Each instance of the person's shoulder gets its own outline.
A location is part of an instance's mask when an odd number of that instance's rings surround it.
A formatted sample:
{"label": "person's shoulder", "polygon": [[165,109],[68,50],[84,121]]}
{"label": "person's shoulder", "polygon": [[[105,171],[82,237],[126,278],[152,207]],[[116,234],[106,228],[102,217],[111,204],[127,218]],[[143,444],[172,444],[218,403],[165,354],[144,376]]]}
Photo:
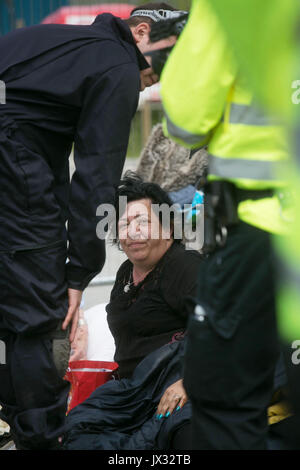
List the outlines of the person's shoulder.
{"label": "person's shoulder", "polygon": [[176,260],[182,261],[185,260],[195,260],[199,262],[203,257],[197,250],[190,249],[186,247],[183,243],[178,243],[174,242],[172,246],[172,250],[170,253],[170,258]]}
{"label": "person's shoulder", "polygon": [[198,251],[186,249],[183,244],[175,242],[172,246],[165,260],[163,272],[161,274],[161,287],[165,297],[171,302],[169,294],[176,299],[180,298],[188,293],[194,292],[197,284],[198,275],[202,260],[202,256]]}
{"label": "person's shoulder", "polygon": [[100,75],[101,76],[107,72],[118,67],[124,67],[133,66],[138,70],[137,64],[132,59],[127,50],[116,40],[109,37],[101,39],[101,42],[87,42],[85,46],[81,51],[82,61],[89,70],[95,73],[96,76]]}
{"label": "person's shoulder", "polygon": [[[136,57],[134,41],[130,29],[123,20],[108,13],[105,13],[97,16],[93,24],[89,26],[90,30],[98,33],[100,39],[105,42],[106,53],[105,54],[105,59],[111,60],[115,59],[118,63],[122,58],[125,63],[132,63],[137,64],[137,57]],[[107,56],[108,52],[111,56]]]}
{"label": "person's shoulder", "polygon": [[[85,39],[81,45],[85,47],[78,48],[77,53],[80,57],[82,69],[88,71],[90,76],[94,74],[97,78],[104,76],[105,73],[115,69],[115,74],[119,73],[118,68],[122,67],[125,71],[130,69],[138,71],[138,65],[136,55],[134,50],[134,46],[131,32],[126,30],[126,26],[124,22],[120,25],[116,18],[107,13],[99,15],[93,24],[81,26],[81,31],[77,25],[78,30],[77,34]],[[128,37],[124,37],[121,26],[128,32]]]}
{"label": "person's shoulder", "polygon": [[186,269],[191,270],[198,267],[201,262],[203,257],[199,252],[195,250],[187,249],[184,244],[180,243],[174,242],[170,249],[165,261],[165,271],[172,272],[178,272],[178,270],[183,271]]}

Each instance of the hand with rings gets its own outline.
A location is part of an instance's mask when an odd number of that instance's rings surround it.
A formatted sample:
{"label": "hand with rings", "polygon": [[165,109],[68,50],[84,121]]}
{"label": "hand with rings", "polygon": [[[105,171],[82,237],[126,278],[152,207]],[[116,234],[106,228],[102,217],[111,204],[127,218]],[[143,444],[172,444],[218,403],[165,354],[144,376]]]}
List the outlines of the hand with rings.
{"label": "hand with rings", "polygon": [[183,386],[183,381],[184,380],[180,379],[166,389],[160,401],[157,409],[156,418],[160,419],[163,417],[167,418],[175,410],[177,411],[184,406],[188,399],[187,395]]}

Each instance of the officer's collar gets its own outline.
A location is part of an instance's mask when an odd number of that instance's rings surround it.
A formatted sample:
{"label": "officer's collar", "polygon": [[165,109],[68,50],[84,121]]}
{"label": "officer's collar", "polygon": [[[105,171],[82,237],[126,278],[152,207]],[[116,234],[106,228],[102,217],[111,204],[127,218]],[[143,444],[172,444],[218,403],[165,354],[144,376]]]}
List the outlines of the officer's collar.
{"label": "officer's collar", "polygon": [[120,18],[116,17],[109,13],[104,13],[97,16],[94,21],[93,25],[100,23],[108,25],[121,37],[121,39],[134,46],[136,52],[139,68],[141,70],[145,70],[143,69],[149,68],[149,64],[137,46],[135,42],[129,26]]}

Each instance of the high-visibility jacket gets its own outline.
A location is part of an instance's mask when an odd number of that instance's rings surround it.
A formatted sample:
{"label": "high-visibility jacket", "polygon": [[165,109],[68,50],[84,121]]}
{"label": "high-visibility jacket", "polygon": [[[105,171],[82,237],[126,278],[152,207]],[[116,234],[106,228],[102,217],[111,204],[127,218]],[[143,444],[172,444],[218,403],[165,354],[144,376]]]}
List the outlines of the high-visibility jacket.
{"label": "high-visibility jacket", "polygon": [[250,190],[279,189],[279,195],[257,200],[247,200],[240,203],[238,209],[240,219],[265,230],[275,233],[285,233],[287,216],[281,197],[284,193],[286,185],[283,163],[289,158],[286,134],[278,116],[268,116],[255,101],[245,78],[238,66],[221,24],[214,12],[208,0],[194,0],[188,22],[166,64],[161,79],[161,95],[165,112],[164,129],[165,133],[179,143],[193,149],[208,144],[209,162],[209,179],[219,179],[233,182],[238,188]]}
{"label": "high-visibility jacket", "polygon": [[295,72],[295,60],[299,62],[299,55],[295,38],[297,34],[299,11],[299,0],[293,0],[225,0],[208,0],[210,5],[221,24],[232,49],[239,66],[246,75],[249,83],[256,96],[267,109],[273,110],[286,118],[291,115],[291,94],[292,90],[291,86],[293,81],[300,78]]}
{"label": "high-visibility jacket", "polygon": [[[282,337],[288,342],[298,341],[292,346],[299,350],[300,346],[300,156],[298,156],[298,162],[290,165],[294,172],[291,182],[291,186],[295,189],[294,201],[295,209],[295,218],[290,232],[287,236],[274,238],[277,254],[280,261],[280,271],[278,287],[277,304],[278,304],[277,313],[279,328]],[[300,132],[300,124],[297,132]],[[300,152],[300,146],[297,151]],[[298,360],[300,355],[298,353]]]}
{"label": "high-visibility jacket", "polygon": [[272,237],[279,261],[279,277],[277,286],[277,317],[279,329],[282,338],[287,342],[291,342],[295,350],[295,360],[299,362],[300,332],[300,113],[299,90],[300,70],[299,64],[300,48],[299,36],[297,32],[300,18],[299,4],[298,0],[245,0],[241,2],[234,0],[209,0],[210,5],[223,27],[240,67],[247,76],[250,85],[264,107],[268,109],[277,111],[285,120],[286,126],[290,129],[291,157],[287,164],[289,190],[292,194],[292,201],[294,206],[292,223],[289,224],[289,233],[283,237]]}

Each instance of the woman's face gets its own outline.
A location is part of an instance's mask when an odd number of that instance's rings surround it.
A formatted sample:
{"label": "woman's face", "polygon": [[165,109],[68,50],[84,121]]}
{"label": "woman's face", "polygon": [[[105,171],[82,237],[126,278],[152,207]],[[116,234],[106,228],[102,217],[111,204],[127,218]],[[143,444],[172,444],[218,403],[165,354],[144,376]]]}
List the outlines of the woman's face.
{"label": "woman's face", "polygon": [[147,268],[155,266],[159,260],[171,245],[173,241],[170,234],[170,230],[167,231],[163,229],[157,216],[153,211],[151,206],[152,202],[150,199],[141,199],[141,200],[129,202],[126,206],[124,214],[119,218],[118,228],[119,238],[121,247],[133,264],[138,266]]}

